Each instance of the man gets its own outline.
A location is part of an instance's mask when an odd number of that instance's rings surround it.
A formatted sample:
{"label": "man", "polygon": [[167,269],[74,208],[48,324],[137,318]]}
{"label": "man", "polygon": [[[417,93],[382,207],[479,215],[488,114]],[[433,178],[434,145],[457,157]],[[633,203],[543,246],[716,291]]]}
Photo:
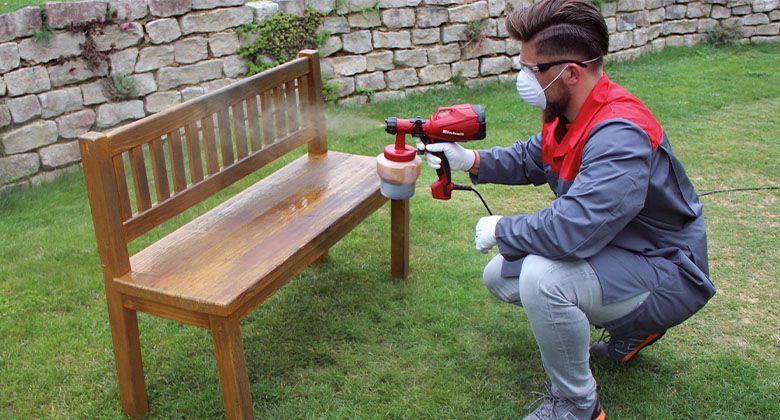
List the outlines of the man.
{"label": "man", "polygon": [[[627,363],[671,328],[697,312],[716,292],[709,278],[705,226],[700,201],[657,120],[641,102],[607,77],[602,68],[609,41],[607,26],[599,11],[586,0],[545,0],[509,15],[506,26],[513,39],[523,42],[517,89],[523,100],[542,110],[543,130],[525,142],[474,152],[453,143],[430,144],[426,150],[444,152],[453,168],[470,172],[473,183],[549,185],[557,196],[550,206],[533,214],[483,217],[476,226],[476,248],[485,253],[496,244],[500,252],[484,269],[484,283],[497,298],[524,308],[541,353],[543,365],[552,383],[542,404],[526,418],[604,419],[605,415],[589,365],[589,355]],[[589,348],[591,322],[611,333],[611,340],[598,342]],[[427,153],[428,165],[437,168],[441,160]]]}

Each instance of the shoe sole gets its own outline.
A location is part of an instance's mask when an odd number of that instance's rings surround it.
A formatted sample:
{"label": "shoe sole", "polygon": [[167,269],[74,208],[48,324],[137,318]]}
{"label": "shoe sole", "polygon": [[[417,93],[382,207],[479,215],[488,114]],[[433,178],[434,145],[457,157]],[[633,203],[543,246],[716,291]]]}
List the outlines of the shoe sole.
{"label": "shoe sole", "polygon": [[648,346],[652,344],[662,337],[665,333],[655,333],[650,335],[631,352],[622,358],[621,361],[622,363],[626,363],[633,359],[635,355],[639,353],[639,351]]}

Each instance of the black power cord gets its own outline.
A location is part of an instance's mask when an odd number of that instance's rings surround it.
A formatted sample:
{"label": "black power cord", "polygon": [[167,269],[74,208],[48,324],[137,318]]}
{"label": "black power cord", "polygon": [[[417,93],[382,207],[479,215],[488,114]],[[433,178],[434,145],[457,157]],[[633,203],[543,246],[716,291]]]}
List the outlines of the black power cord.
{"label": "black power cord", "polygon": [[699,197],[715,194],[730,192],[752,191],[769,190],[776,190],[780,189],[780,186],[771,186],[767,187],[758,187],[740,188],[736,188],[710,191],[699,194]]}
{"label": "black power cord", "polygon": [[488,213],[492,216],[493,214],[486,202],[479,192],[475,189],[469,186],[460,185],[456,184],[453,184],[453,190],[471,191],[475,193],[479,198],[482,202],[486,209]]}

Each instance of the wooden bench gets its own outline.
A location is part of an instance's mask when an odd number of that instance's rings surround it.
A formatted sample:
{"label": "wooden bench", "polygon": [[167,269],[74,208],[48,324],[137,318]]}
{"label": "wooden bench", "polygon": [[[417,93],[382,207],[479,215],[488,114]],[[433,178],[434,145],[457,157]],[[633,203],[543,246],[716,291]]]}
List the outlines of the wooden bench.
{"label": "wooden bench", "polygon": [[[92,132],[80,137],[80,148],[104,279],[122,407],[129,416],[144,416],[148,410],[136,312],[141,311],[211,330],[227,418],[252,418],[253,410],[239,321],[310,264],[324,258],[329,248],[388,200],[380,195],[375,158],[327,151],[319,59],[317,51],[302,51],[297,59],[214,92],[104,134]],[[308,153],[130,257],[126,244],[289,152],[308,144]],[[408,201],[393,201],[391,213],[391,274],[404,279],[408,271]]]}

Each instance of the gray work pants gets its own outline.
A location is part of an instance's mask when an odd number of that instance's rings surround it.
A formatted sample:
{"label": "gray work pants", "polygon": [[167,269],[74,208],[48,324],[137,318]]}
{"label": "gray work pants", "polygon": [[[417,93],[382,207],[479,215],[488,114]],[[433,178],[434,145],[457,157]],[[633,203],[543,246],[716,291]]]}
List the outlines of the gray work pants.
{"label": "gray work pants", "polygon": [[592,405],[596,398],[596,384],[589,367],[590,323],[600,325],[628,314],[645,300],[649,292],[638,295],[627,300],[602,306],[601,288],[596,274],[586,261],[557,261],[534,255],[525,258],[519,278],[508,278],[500,276],[503,257],[499,254],[488,263],[484,270],[483,279],[488,289],[500,300],[523,307],[526,313],[541,353],[543,365],[551,381],[555,393],[570,400],[579,407],[584,409]]}

